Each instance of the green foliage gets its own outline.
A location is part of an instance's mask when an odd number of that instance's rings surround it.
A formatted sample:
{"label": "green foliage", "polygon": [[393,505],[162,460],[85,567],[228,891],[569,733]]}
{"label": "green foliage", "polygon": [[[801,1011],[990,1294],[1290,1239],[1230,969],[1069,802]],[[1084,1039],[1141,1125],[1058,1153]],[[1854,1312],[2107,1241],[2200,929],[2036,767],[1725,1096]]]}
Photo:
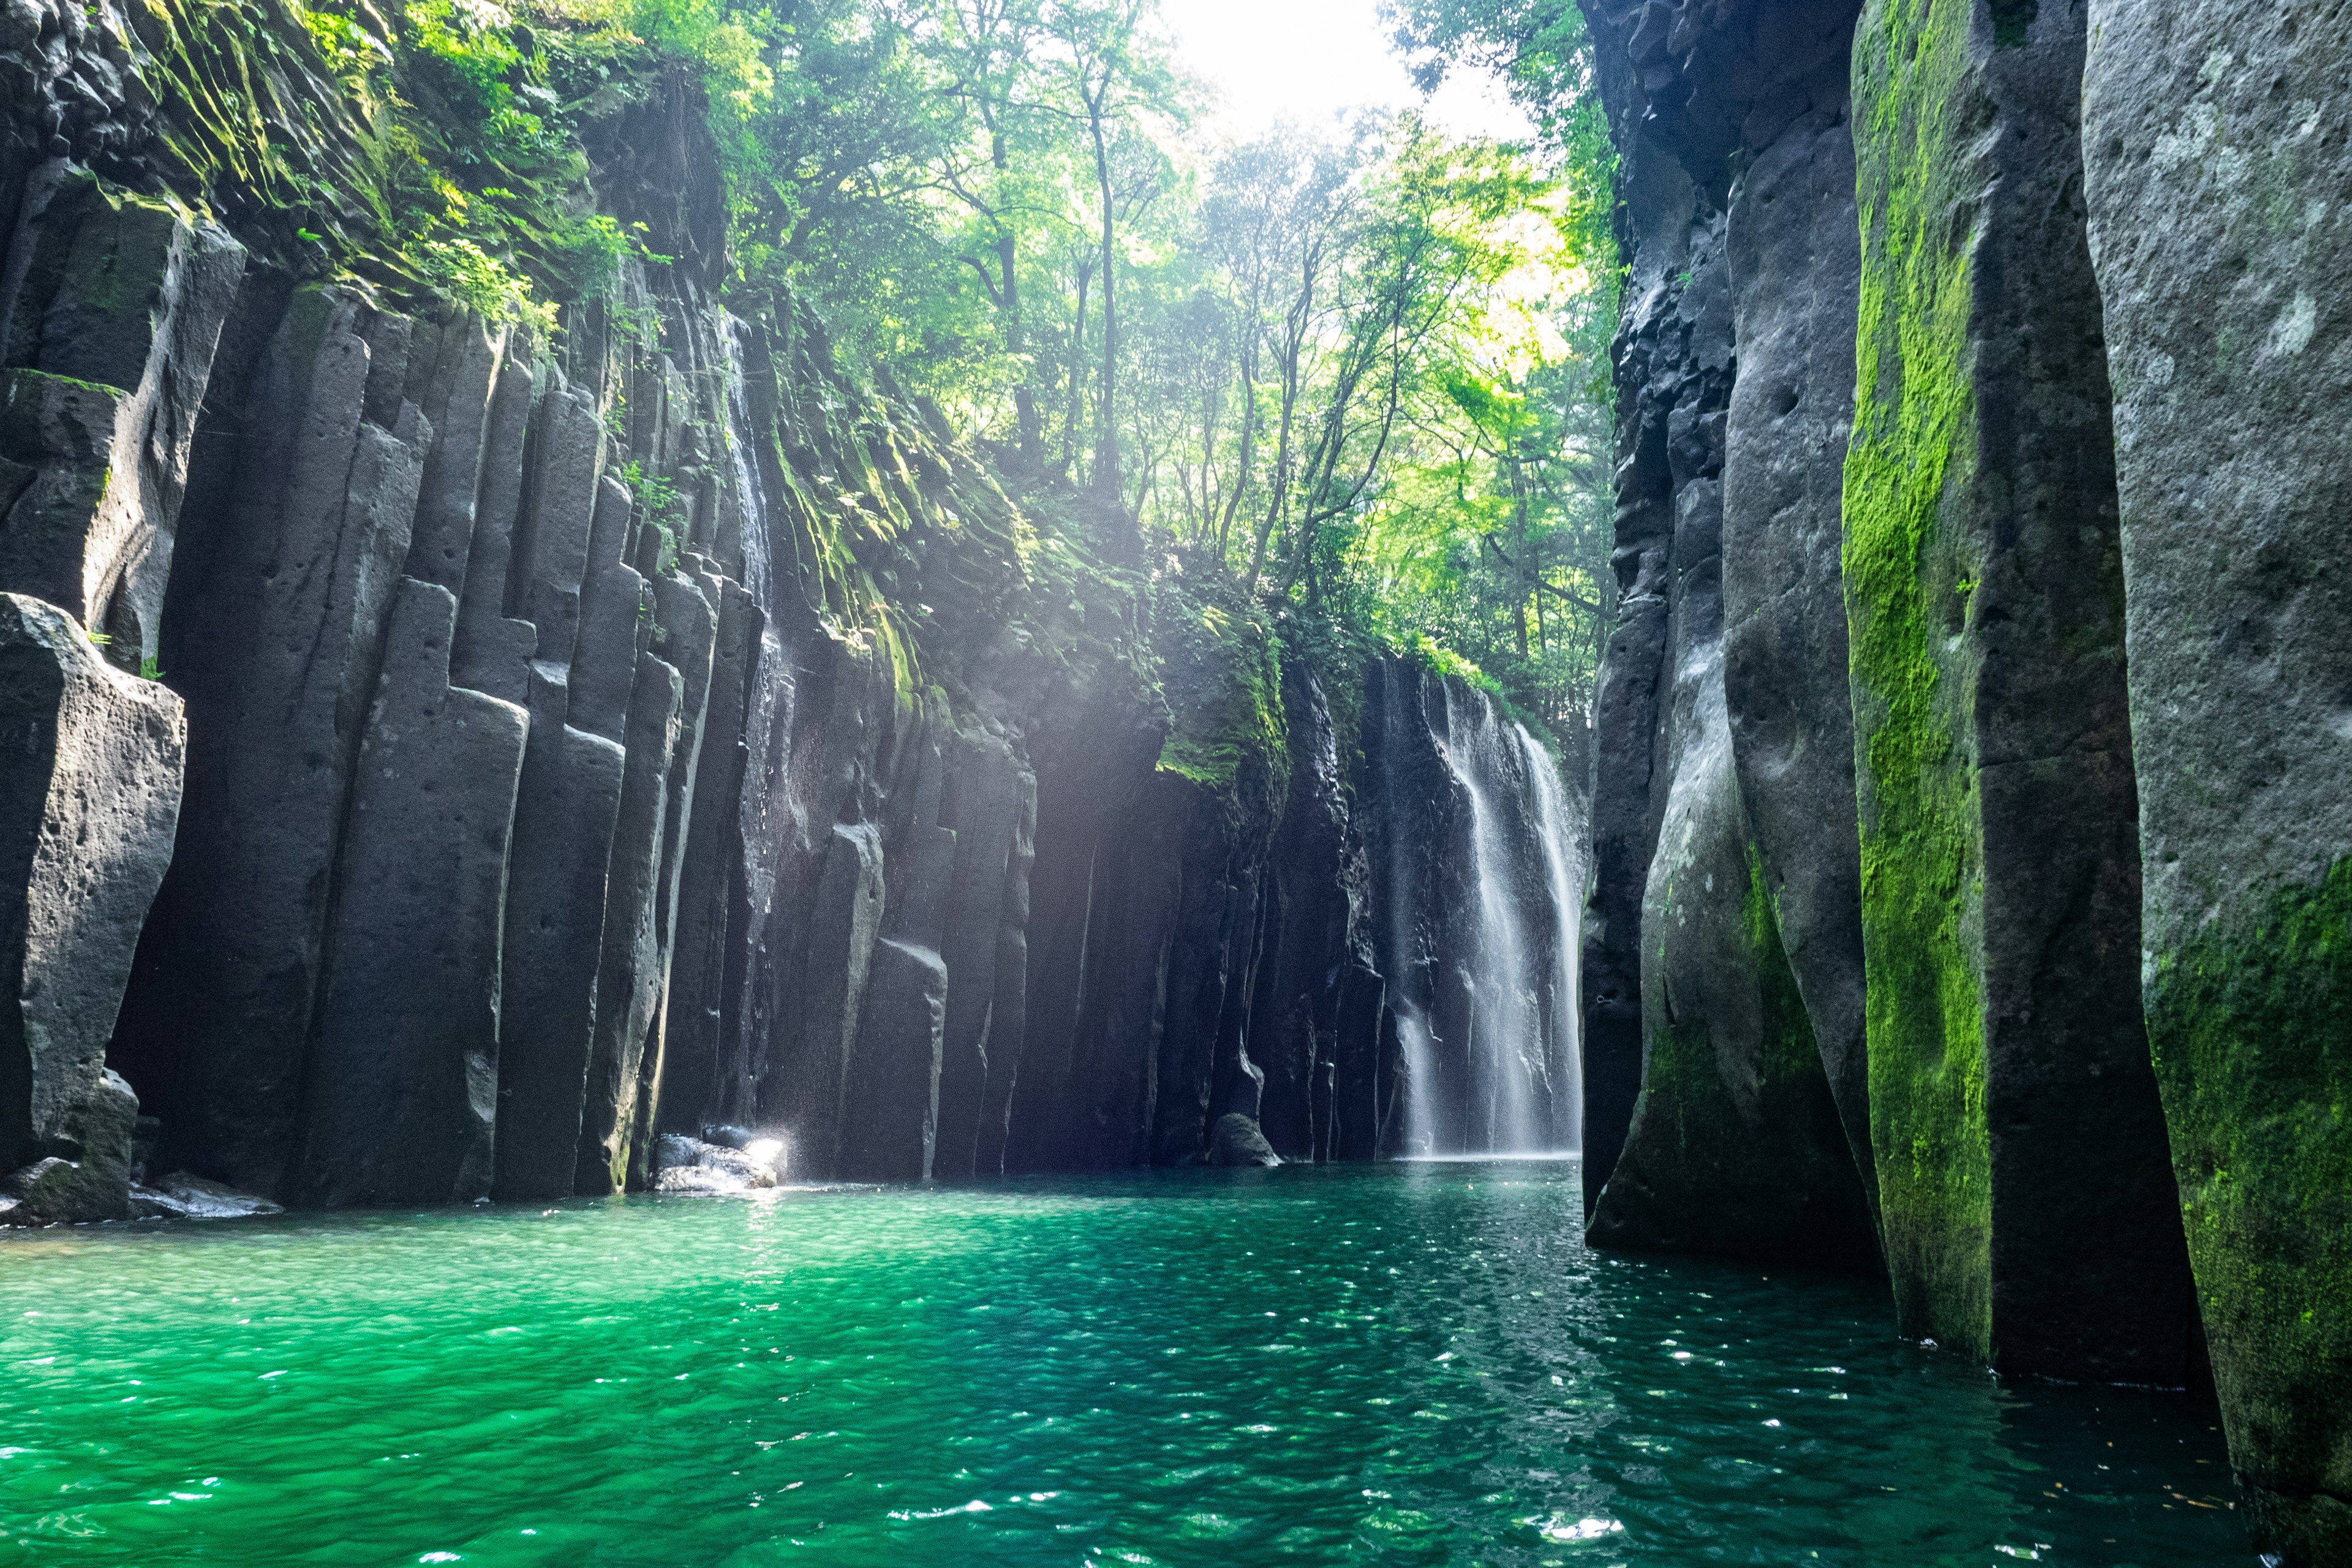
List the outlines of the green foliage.
{"label": "green foliage", "polygon": [[488,254],[471,237],[449,237],[415,240],[409,257],[424,281],[439,293],[491,321],[520,322],[543,334],[551,334],[557,322],[554,304],[536,299],[529,280],[506,263]]}
{"label": "green foliage", "polygon": [[657,568],[667,573],[674,564],[681,540],[685,537],[691,521],[691,502],[674,480],[656,471],[647,471],[637,459],[632,458],[618,469],[618,479],[631,492],[639,520],[660,533],[663,542]]}

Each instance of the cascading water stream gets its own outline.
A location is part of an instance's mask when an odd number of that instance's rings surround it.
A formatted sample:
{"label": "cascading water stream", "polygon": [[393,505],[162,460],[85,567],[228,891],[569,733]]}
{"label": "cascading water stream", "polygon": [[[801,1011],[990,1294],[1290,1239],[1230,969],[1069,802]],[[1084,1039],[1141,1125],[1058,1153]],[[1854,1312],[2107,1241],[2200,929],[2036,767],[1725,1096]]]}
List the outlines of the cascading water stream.
{"label": "cascading water stream", "polygon": [[1430,862],[1417,828],[1390,835],[1390,951],[1402,970],[1392,1005],[1405,1081],[1402,1153],[1421,1157],[1560,1152],[1574,1147],[1582,1118],[1575,973],[1580,873],[1574,816],[1551,755],[1521,726],[1504,718],[1490,701],[1449,684],[1434,689],[1444,717],[1421,713],[1411,681],[1391,680],[1385,693],[1384,784],[1400,822],[1414,813],[1409,726],[1424,723],[1454,812],[1449,842],[1468,853],[1458,869]]}
{"label": "cascading water stream", "polygon": [[1546,1147],[1557,1152],[1578,1149],[1581,1141],[1582,1102],[1579,961],[1584,868],[1579,848],[1584,840],[1580,824],[1572,823],[1570,805],[1553,758],[1524,728],[1516,726],[1534,784],[1538,827],[1544,853],[1549,895],[1559,922],[1553,953],[1546,1032],[1553,1094]]}
{"label": "cascading water stream", "polygon": [[1510,784],[1498,717],[1486,701],[1456,702],[1448,690],[1446,731],[1439,751],[1467,801],[1475,895],[1475,941],[1463,956],[1471,1006],[1471,1037],[1465,1042],[1470,1070],[1461,1152],[1536,1152],[1543,1146],[1537,1113],[1538,1100],[1550,1098],[1543,1021],[1533,988],[1527,930],[1513,881],[1522,868],[1515,863],[1493,787]]}
{"label": "cascading water stream", "polygon": [[[740,498],[742,582],[762,617],[759,650],[745,714],[744,737],[751,759],[744,773],[740,816],[742,850],[742,892],[734,914],[750,924],[744,939],[765,926],[773,900],[779,840],[771,812],[782,768],[782,746],[790,724],[792,691],[785,652],[780,640],[776,574],[768,493],[752,438],[740,335],[749,329],[738,318],[725,314],[720,321],[727,363],[727,439]],[[747,1122],[758,1114],[751,1078],[748,1032],[756,1026],[760,1012],[759,975],[745,976],[745,992],[736,999],[735,1039],[728,1043],[735,1067],[723,1087],[723,1111]]]}

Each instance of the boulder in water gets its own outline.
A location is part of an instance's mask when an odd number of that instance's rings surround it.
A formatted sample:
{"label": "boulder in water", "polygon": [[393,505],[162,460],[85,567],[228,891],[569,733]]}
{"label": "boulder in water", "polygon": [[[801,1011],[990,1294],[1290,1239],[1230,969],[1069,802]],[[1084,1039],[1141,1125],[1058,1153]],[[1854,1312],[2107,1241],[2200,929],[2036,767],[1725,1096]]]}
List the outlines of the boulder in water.
{"label": "boulder in water", "polygon": [[[673,1194],[726,1194],[778,1186],[780,1171],[770,1160],[781,1156],[781,1144],[768,1159],[748,1151],[673,1134],[657,1137],[654,1151],[656,1191]],[[719,1129],[723,1131],[736,1131],[740,1129]]]}
{"label": "boulder in water", "polygon": [[131,1194],[131,1214],[132,1218],[178,1218],[205,1220],[247,1217],[284,1212],[280,1205],[184,1171],[171,1173],[153,1185],[134,1185]]}
{"label": "boulder in water", "polygon": [[1241,1113],[1229,1113],[1220,1118],[1213,1127],[1209,1163],[1221,1167],[1276,1167],[1284,1163],[1265,1137],[1256,1121]]}

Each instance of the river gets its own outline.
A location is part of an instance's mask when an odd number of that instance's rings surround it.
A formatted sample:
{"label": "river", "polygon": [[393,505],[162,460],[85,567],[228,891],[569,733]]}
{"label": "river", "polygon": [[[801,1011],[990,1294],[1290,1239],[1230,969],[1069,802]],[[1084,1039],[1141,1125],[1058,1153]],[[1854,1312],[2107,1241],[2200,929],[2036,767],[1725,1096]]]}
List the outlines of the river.
{"label": "river", "polygon": [[626,1198],[471,1211],[367,1213],[55,1230],[0,1242],[0,1563],[596,1565],[1259,1563],[1979,1565],[2013,1561],[2169,1568],[2247,1560],[2218,1431],[2180,1396],[2006,1382],[1896,1339],[1883,1284],[1586,1250],[1573,1161],[1202,1171],[932,1189],[790,1190],[740,1199]]}

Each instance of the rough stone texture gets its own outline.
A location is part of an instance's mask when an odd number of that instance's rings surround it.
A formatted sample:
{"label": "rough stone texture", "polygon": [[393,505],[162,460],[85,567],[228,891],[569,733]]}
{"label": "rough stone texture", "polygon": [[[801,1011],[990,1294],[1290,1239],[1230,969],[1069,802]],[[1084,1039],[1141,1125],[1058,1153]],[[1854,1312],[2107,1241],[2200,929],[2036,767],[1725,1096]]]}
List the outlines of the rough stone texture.
{"label": "rough stone texture", "polygon": [[884,912],[884,860],[880,834],[868,823],[835,825],[809,915],[811,934],[803,971],[810,984],[799,1019],[798,1050],[776,1074],[782,1089],[773,1106],[779,1124],[789,1131],[798,1170],[827,1175],[840,1169],[850,1065],[860,1037],[861,1015]]}
{"label": "rough stone texture", "polygon": [[579,598],[578,634],[569,662],[569,722],[576,728],[616,741],[623,740],[631,707],[642,629],[649,618],[645,580],[625,559],[632,503],[628,491],[609,477],[599,486],[589,544],[589,570]]}
{"label": "rough stone texture", "polygon": [[742,862],[740,808],[749,758],[744,724],[763,616],[747,591],[731,581],[712,577],[719,596],[705,734],[694,783],[694,799],[677,890],[677,923],[664,1023],[664,1048],[657,1124],[663,1131],[692,1131],[717,1108],[727,1052],[723,1000],[728,991],[730,916],[735,880]]}
{"label": "rough stone texture", "polygon": [[163,1115],[173,1159],[262,1195],[280,1195],[298,1124],[304,1063],[323,965],[330,889],[353,763],[377,677],[386,611],[406,548],[429,428],[412,406],[398,406],[390,429],[365,416],[373,347],[388,323],[349,295],[316,287],[297,291],[261,352],[236,424],[221,434],[222,490],[209,501],[207,546],[174,571],[167,615],[185,614],[168,675],[187,701],[190,739],[181,844],[148,927],[124,1013],[126,1071]]}
{"label": "rough stone texture", "polygon": [[[484,455],[508,460],[508,433],[489,423],[494,393],[501,379],[505,329],[491,329],[472,316],[461,316],[445,324],[421,330],[410,351],[410,395],[437,434],[425,463],[404,574],[443,586],[456,595],[464,589],[478,525],[478,502],[485,487]],[[496,490],[509,490],[519,473],[491,479]]]}
{"label": "rough stone texture", "polygon": [[971,1167],[975,1177],[1003,1174],[1011,1105],[1027,1034],[1029,949],[1030,879],[1034,863],[1038,792],[1036,774],[1024,769],[1017,777],[1017,802],[1004,878],[1004,896],[998,918],[994,991],[989,1012],[989,1041]]}
{"label": "rough stone texture", "polygon": [[2344,7],[2305,3],[2248,11],[2194,1],[2139,7],[2094,0],[2083,110],[2091,233],[2114,379],[2130,689],[2145,877],[2142,937],[2144,997],[2223,1421],[2263,1546],[2286,1563],[2352,1563],[2352,459],[2344,411],[2352,405],[2352,88]]}
{"label": "rough stone texture", "polygon": [[1641,144],[1620,142],[1626,202],[1635,231],[1655,234],[1655,243],[1635,248],[1623,321],[1612,349],[1619,395],[1614,453],[1616,610],[1596,679],[1590,825],[1591,864],[1581,931],[1582,1170],[1588,1216],[1622,1151],[1640,1089],[1643,1035],[1640,950],[1642,901],[1656,831],[1653,757],[1660,720],[1668,617],[1669,562],[1674,534],[1673,484],[1667,459],[1667,423],[1678,407],[1695,408],[1716,398],[1702,377],[1676,374],[1680,340],[1689,332],[1681,289],[1668,286],[1686,257],[1692,197],[1687,177],[1673,161]]}
{"label": "rough stone texture", "polygon": [[8,371],[0,443],[0,587],[48,598],[121,645],[114,656],[131,668],[154,655],[198,411],[218,342],[245,268],[246,250],[215,225],[104,184],[88,173],[55,160],[34,172],[0,271],[0,343]]}
{"label": "rough stone texture", "polygon": [[1847,1148],[1812,1028],[1781,943],[1780,927],[1735,774],[1724,689],[1720,481],[1702,471],[1680,487],[1669,638],[1673,665],[1659,772],[1668,792],[1644,899],[1643,933],[1644,1079],[1622,1152],[1593,1209],[1588,1237],[1594,1246],[1670,1250],[1845,1268],[1869,1268],[1876,1259],[1869,1202]]}
{"label": "rough stone texture", "polygon": [[[1843,470],[1853,403],[1854,326],[1860,265],[1848,85],[1853,5],[1840,3],[1778,16],[1757,32],[1780,97],[1769,115],[1744,127],[1749,149],[1727,216],[1727,253],[1738,373],[1729,397],[1722,476],[1723,679],[1733,760],[1778,929],[1875,1225],[1876,1181],[1869,1132],[1864,977],[1846,624],[1841,567]],[[1793,116],[1768,140],[1757,141],[1781,116]]]}
{"label": "rough stone texture", "polygon": [[667,1053],[670,987],[678,924],[678,911],[714,671],[720,583],[703,584],[656,572],[649,578],[657,606],[657,641],[661,655],[679,671],[681,686],[677,732],[667,775],[655,902],[654,1006],[638,1037],[625,1141],[622,1148],[625,1184],[641,1187],[647,1182],[651,1131],[656,1121]]}
{"label": "rough stone texture", "polygon": [[515,557],[514,538],[527,476],[527,441],[534,412],[535,383],[529,364],[511,354],[499,369],[480,450],[480,482],[474,504],[474,538],[467,551],[452,663],[457,683],[520,705],[528,700],[527,666],[537,642],[536,627],[509,616],[507,602]]}
{"label": "rough stone texture", "polygon": [[839,1167],[841,1174],[854,1180],[928,1180],[932,1175],[948,971],[936,952],[893,937],[877,943],[873,952],[870,998],[863,1015],[847,1079]]}
{"label": "rough stone texture", "polygon": [[955,862],[940,949],[950,978],[943,1037],[936,1173],[946,1179],[974,1176],[989,1077],[1008,877],[1025,805],[1034,811],[1034,780],[1002,738],[958,731],[949,741],[953,754],[946,772],[942,819],[955,833]]}
{"label": "rough stone texture", "polygon": [[509,861],[501,987],[502,1007],[496,1142],[496,1196],[523,1201],[571,1195],[576,1175],[588,1065],[593,1036],[610,857],[624,785],[625,752],[615,742],[572,727],[564,720],[569,700],[558,670],[532,666],[530,730],[520,776]]}
{"label": "rough stone texture", "polygon": [[[1632,264],[1617,344],[1617,619],[1598,683],[1593,741],[1593,849],[1584,927],[1585,1181],[1594,1240],[1866,1266],[1869,1149],[1843,598],[1839,580],[1839,485],[1852,390],[1855,268],[1845,69],[1853,0],[1746,0],[1701,7],[1598,0],[1587,5],[1599,84],[1620,153]],[[1780,1121],[1791,1143],[1777,1152],[1759,1142],[1763,1126]],[[1822,1121],[1825,1079],[1846,1113]],[[1627,1151],[1639,1104],[1641,1149]],[[1785,1163],[1793,1180],[1759,1177]]]}
{"label": "rough stone texture", "polygon": [[2191,1334],[2187,1265],[2137,985],[2140,871],[2124,660],[2123,591],[2101,313],[2084,237],[2078,111],[2084,19],[2078,5],[1929,7],[1916,0],[1874,0],[1858,25],[1853,82],[1864,255],[1856,421],[1846,468],[1845,544],[1869,999],[1870,1097],[1887,1255],[1903,1329],[2018,1371],[2179,1384],[2188,1371]]}
{"label": "rough stone texture", "polygon": [[1284,1163],[1255,1121],[1241,1113],[1229,1113],[1219,1118],[1212,1131],[1208,1164],[1220,1167],[1276,1167]]}
{"label": "rough stone texture", "polygon": [[0,1179],[0,1225],[84,1223],[129,1217],[131,1213],[132,1158],[139,1102],[126,1081],[110,1069],[101,1068],[97,1081],[75,1102],[57,1141],[73,1151],[72,1157],[48,1155]]}
{"label": "rough stone texture", "polygon": [[184,724],[180,700],[161,686],[126,676],[106,664],[68,612],[29,597],[0,594],[0,1173],[51,1158],[66,1166],[27,1181],[18,1217],[48,1220],[119,1217],[127,1200],[131,1131],[138,1103],[105,1067],[106,1051],[143,921],[170,859],[179,806]]}
{"label": "rough stone texture", "polygon": [[1370,956],[1360,928],[1369,877],[1359,845],[1349,843],[1348,802],[1329,705],[1318,684],[1303,669],[1286,668],[1283,698],[1295,761],[1265,879],[1260,982],[1252,1004],[1248,1052],[1265,1076],[1257,1110],[1263,1137],[1294,1159],[1332,1159],[1337,1150],[1335,1079],[1339,1051],[1339,953],[1363,963]]}
{"label": "rough stone texture", "polygon": [[298,1201],[311,1206],[463,1201],[488,1194],[493,1173],[506,859],[529,724],[524,711],[497,700],[448,686],[447,656],[457,605],[445,586],[404,579],[386,631],[384,666],[356,768],[337,873],[336,909],[328,931],[331,961],[310,1054]]}
{"label": "rough stone texture", "polygon": [[649,655],[640,658],[627,719],[625,767],[606,881],[604,936],[575,1187],[582,1194],[609,1194],[625,1188],[637,1076],[646,1035],[661,1002],[662,942],[658,892],[671,771],[677,749],[684,682],[673,666]]}

